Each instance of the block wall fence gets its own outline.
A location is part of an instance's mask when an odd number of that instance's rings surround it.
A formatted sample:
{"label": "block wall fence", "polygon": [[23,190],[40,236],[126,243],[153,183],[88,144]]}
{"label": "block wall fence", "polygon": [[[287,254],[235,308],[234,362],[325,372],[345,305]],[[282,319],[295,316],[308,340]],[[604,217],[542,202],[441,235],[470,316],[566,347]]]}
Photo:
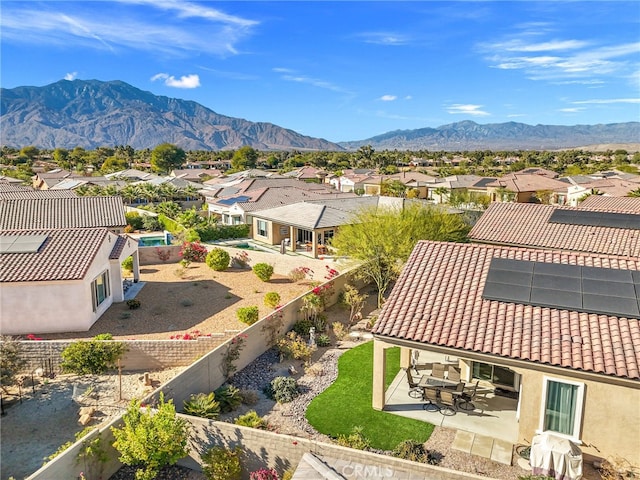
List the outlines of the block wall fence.
{"label": "block wall fence", "polygon": [[[190,395],[202,392],[211,392],[226,382],[221,365],[232,338],[228,338],[193,362],[178,375],[142,400],[145,404],[157,402],[162,392],[167,400],[171,398],[179,411]],[[241,332],[246,335],[246,341],[238,359],[234,363],[238,371],[243,369],[272,346],[270,342],[271,336],[268,326],[274,323],[274,314],[270,314]],[[53,478],[78,478],[77,456],[82,446],[82,439],[32,475],[27,480],[49,480]],[[110,446],[113,440],[109,427],[120,424],[122,420],[120,416],[106,427],[94,430],[85,440],[100,434],[104,440],[110,460],[104,465],[102,478],[108,478],[120,468],[121,464],[117,461],[118,453]],[[303,294],[289,302],[276,312],[282,323],[280,330],[281,334],[291,329],[296,321],[302,316],[300,309],[303,304]],[[325,297],[325,305],[329,307],[337,303],[340,293],[347,283],[361,289],[365,284],[355,279],[353,270],[341,274],[332,280],[333,286],[331,295]],[[137,364],[131,360],[123,360],[123,366],[130,370],[151,369],[159,362],[148,351],[137,356]],[[148,341],[154,344],[154,349],[173,345],[177,350],[200,344],[200,339],[196,341],[175,340],[159,341]],[[55,352],[46,345],[51,342],[31,341],[23,342],[33,349],[41,349],[39,354],[47,358],[53,358]],[[135,349],[147,341],[133,341],[130,353]],[[63,348],[61,344],[56,355],[59,363],[59,353]],[[197,356],[195,350],[187,355]],[[171,356],[165,353],[163,358],[166,360]],[[212,337],[211,342],[218,340]]]}

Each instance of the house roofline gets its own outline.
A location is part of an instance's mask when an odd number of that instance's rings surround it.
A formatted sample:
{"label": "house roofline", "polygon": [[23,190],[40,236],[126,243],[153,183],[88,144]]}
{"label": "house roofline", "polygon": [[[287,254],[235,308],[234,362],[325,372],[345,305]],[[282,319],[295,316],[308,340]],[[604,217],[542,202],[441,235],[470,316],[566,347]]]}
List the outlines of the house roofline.
{"label": "house roofline", "polygon": [[390,344],[406,347],[426,350],[467,359],[480,361],[487,363],[497,364],[519,368],[539,371],[545,373],[568,376],[581,379],[627,387],[636,389],[640,389],[640,381],[633,379],[588,372],[581,370],[567,368],[535,362],[510,358],[489,354],[427,343],[424,343],[376,334],[373,334],[374,339]]}

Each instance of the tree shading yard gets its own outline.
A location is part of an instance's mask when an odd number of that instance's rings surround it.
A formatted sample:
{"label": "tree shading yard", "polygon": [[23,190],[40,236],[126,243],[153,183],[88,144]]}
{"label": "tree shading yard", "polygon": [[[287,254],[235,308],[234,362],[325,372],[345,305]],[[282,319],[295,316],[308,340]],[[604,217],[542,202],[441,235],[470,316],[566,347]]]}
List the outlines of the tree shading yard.
{"label": "tree shading yard", "polygon": [[[315,398],[308,407],[306,414],[307,420],[319,432],[335,437],[339,435],[348,435],[354,427],[362,426],[363,435],[370,440],[372,448],[387,450],[392,450],[402,441],[410,439],[423,443],[427,441],[434,427],[427,423],[372,409],[373,353],[373,342],[367,342],[343,354],[338,361],[338,378],[329,388]],[[387,388],[400,369],[400,352],[398,347],[387,351],[387,369],[385,373],[385,384]]]}

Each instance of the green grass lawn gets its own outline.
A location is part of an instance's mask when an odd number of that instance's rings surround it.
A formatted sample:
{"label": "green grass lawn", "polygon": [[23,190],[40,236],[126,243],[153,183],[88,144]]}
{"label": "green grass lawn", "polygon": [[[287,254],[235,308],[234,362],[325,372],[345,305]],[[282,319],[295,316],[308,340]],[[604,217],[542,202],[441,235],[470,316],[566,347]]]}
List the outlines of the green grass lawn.
{"label": "green grass lawn", "polygon": [[[338,360],[338,377],[332,385],[312,401],[307,410],[306,416],[310,424],[318,431],[333,437],[349,434],[354,426],[363,427],[363,434],[370,440],[372,448],[391,450],[404,440],[411,439],[424,443],[433,432],[433,425],[423,422],[372,409],[373,342],[368,342],[345,352]],[[387,350],[385,385],[388,387],[400,368],[400,352],[399,347]]]}

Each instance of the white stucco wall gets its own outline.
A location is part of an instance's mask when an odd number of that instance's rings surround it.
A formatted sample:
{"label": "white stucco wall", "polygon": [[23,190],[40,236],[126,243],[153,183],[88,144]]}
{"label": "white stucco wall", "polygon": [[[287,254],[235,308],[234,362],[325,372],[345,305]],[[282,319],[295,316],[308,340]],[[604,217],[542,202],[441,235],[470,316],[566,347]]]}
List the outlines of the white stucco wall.
{"label": "white stucco wall", "polygon": [[[0,287],[0,334],[24,335],[28,334],[82,331],[88,330],[113,302],[114,287],[119,287],[111,282],[109,295],[94,313],[92,305],[91,283],[103,272],[110,269],[109,255],[117,238],[115,234],[109,233],[90,266],[83,280],[68,281],[18,282],[3,283]],[[115,276],[110,274],[110,281]],[[120,266],[116,263],[116,269]]]}

